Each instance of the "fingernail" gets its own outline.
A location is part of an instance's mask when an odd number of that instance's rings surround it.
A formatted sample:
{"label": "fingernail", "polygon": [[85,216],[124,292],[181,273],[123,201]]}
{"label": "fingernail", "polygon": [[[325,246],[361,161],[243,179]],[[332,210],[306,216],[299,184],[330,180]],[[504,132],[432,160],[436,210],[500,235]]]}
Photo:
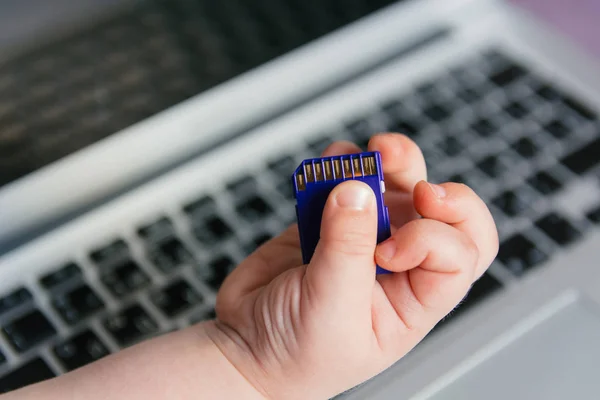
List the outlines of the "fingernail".
{"label": "fingernail", "polygon": [[347,184],[340,188],[336,195],[336,201],[339,206],[343,208],[362,210],[367,208],[370,204],[373,193],[371,189],[365,185],[352,183],[354,184]]}
{"label": "fingernail", "polygon": [[378,246],[376,252],[378,256],[379,257],[385,261],[387,261],[391,260],[394,256],[396,252],[396,245],[395,241],[392,239],[386,241]]}
{"label": "fingernail", "polygon": [[447,193],[446,191],[442,186],[430,183],[428,183],[428,184],[435,195],[439,198],[443,198],[445,197]]}

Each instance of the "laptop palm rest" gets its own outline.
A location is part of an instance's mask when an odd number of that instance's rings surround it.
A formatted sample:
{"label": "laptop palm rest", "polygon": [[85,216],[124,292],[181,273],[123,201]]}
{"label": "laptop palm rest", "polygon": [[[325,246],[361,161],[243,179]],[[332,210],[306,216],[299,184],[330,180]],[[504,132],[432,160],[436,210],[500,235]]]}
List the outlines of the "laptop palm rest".
{"label": "laptop palm rest", "polygon": [[573,398],[580,399],[589,398],[593,392],[597,397],[600,392],[600,311],[595,309],[597,305],[584,300],[576,300],[565,305],[540,323],[532,324],[530,329],[523,329],[521,334],[506,334],[511,338],[505,341],[503,346],[494,346],[493,351],[486,352],[481,361],[468,368],[431,397],[431,399],[459,399],[463,400],[476,399],[546,399],[544,400]]}

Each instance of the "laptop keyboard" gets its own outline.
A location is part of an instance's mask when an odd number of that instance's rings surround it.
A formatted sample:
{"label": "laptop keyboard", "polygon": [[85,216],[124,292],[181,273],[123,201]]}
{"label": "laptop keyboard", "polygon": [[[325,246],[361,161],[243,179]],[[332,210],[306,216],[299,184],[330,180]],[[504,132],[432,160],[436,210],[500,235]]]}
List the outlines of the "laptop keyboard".
{"label": "laptop keyboard", "polygon": [[[398,0],[354,0],[350,2],[337,0],[257,0],[251,1],[229,0],[145,0],[136,2],[105,21],[78,27],[72,35],[6,62],[0,62],[0,187],[144,119],[218,85],[386,6]],[[69,28],[61,25],[60,31]]]}
{"label": "laptop keyboard", "polygon": [[56,330],[43,313],[36,309],[34,309],[4,325],[2,332],[10,344],[17,352],[22,353],[45,341],[47,339],[52,337],[56,334]]}
{"label": "laptop keyboard", "polygon": [[[487,201],[498,223],[501,245],[495,268],[504,269],[516,279],[543,265],[559,250],[577,243],[600,219],[600,207],[588,211],[586,219],[576,220],[562,213],[553,203],[553,198],[579,179],[597,168],[600,161],[600,122],[595,114],[581,103],[497,52],[489,52],[443,74],[401,97],[382,101],[374,112],[343,122],[345,130],[326,132],[306,143],[305,149],[266,160],[262,173],[232,180],[224,192],[205,195],[181,207],[190,229],[184,229],[165,215],[136,228],[136,243],[120,238],[89,251],[89,265],[68,264],[39,278],[39,289],[49,301],[46,308],[40,307],[28,289],[20,288],[0,298],[0,323],[4,347],[0,349],[0,393],[79,367],[144,339],[206,319],[214,318],[214,296],[225,278],[242,259],[295,220],[294,203],[289,177],[301,159],[318,155],[332,140],[349,139],[365,147],[371,134],[378,131],[401,131],[413,138],[423,149],[432,181],[454,181],[468,183]],[[460,306],[433,331],[443,335],[443,326],[501,289],[505,281],[489,271],[478,281]],[[58,337],[65,326],[69,326],[67,337]]]}
{"label": "laptop keyboard", "polygon": [[524,236],[523,234],[519,233],[503,241],[500,247],[497,259],[518,278],[526,272],[544,262],[548,259],[547,255],[535,245],[533,241]]}
{"label": "laptop keyboard", "polygon": [[85,330],[73,337],[68,339],[53,347],[52,352],[66,371],[70,371],[95,361],[109,354],[109,351],[106,347],[93,331],[89,330]]}

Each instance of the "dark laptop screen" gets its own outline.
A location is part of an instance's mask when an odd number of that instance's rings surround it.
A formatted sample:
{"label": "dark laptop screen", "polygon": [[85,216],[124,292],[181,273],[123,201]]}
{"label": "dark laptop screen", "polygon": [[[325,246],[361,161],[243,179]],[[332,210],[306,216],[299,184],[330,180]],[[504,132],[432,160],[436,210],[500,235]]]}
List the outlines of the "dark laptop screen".
{"label": "dark laptop screen", "polygon": [[[173,105],[394,2],[394,0],[168,0],[128,1],[127,6],[112,10],[94,23],[85,23],[84,19],[94,8],[93,3],[114,5],[115,1],[84,0],[88,8],[75,9],[72,2],[61,0],[45,1],[28,0],[0,2],[0,13],[6,19],[1,32],[5,42],[0,41],[0,187]],[[55,25],[62,38],[42,44],[42,37],[51,37],[47,30],[23,29],[24,24],[36,25],[36,15]],[[37,44],[8,49],[7,40],[18,39],[20,28],[24,33],[39,32],[38,36],[30,37],[28,42]],[[69,16],[69,21],[53,20],[49,16]],[[67,25],[79,27],[65,32]]]}

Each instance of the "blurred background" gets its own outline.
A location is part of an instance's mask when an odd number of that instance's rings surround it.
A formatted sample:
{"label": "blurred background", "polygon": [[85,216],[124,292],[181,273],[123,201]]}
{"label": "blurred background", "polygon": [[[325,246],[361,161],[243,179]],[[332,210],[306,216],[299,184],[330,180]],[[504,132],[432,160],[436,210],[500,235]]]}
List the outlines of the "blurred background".
{"label": "blurred background", "polygon": [[82,0],[75,2],[64,0],[0,0],[0,186],[10,182],[72,152],[304,44],[393,2],[389,0],[267,0],[256,1],[234,0],[221,1],[205,0]]}
{"label": "blurred background", "polygon": [[[394,2],[390,0],[262,0],[258,1],[166,0],[0,0],[0,187],[45,165],[218,84]],[[600,2],[593,0],[514,0],[575,37],[594,51],[600,52],[598,19]]]}
{"label": "blurred background", "polygon": [[600,56],[600,42],[597,40],[600,35],[600,27],[597,22],[600,15],[600,1],[596,0],[575,0],[571,1],[557,0],[512,0],[512,2],[529,10],[544,19],[549,23],[562,30],[595,54]]}

